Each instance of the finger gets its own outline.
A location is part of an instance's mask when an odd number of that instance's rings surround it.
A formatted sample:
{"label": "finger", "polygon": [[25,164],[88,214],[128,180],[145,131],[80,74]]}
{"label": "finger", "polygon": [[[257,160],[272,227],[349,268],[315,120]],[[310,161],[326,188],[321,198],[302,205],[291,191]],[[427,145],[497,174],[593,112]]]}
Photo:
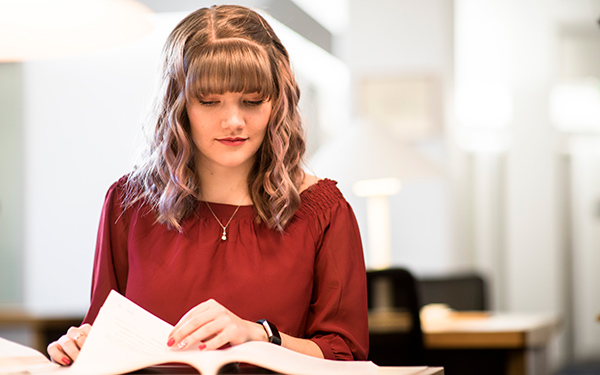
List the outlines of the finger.
{"label": "finger", "polygon": [[[202,313],[191,318],[182,324],[174,333],[169,342],[171,345],[179,349],[183,349],[187,347],[191,344],[197,342],[206,337],[208,337],[215,328],[210,323],[214,321],[217,316],[214,311],[210,310]],[[202,331],[197,336],[191,336],[200,329]],[[208,323],[208,328],[205,327]]]}
{"label": "finger", "polygon": [[182,326],[187,322],[192,319],[197,315],[205,312],[215,307],[216,301],[211,299],[201,303],[188,311],[178,322],[173,328],[172,332],[174,332]]}
{"label": "finger", "polygon": [[80,331],[79,331],[81,335],[77,341],[78,344],[81,349],[87,338],[92,326],[91,325],[86,323],[86,324],[81,325],[79,328]]}
{"label": "finger", "polygon": [[215,350],[220,348],[230,343],[231,341],[229,331],[226,327],[225,329],[215,335],[204,340],[197,344],[199,350]]}
{"label": "finger", "polygon": [[171,347],[180,345],[183,339],[208,322],[214,320],[219,313],[219,309],[220,305],[213,300],[209,300],[197,306],[184,315],[169,334],[167,345]]}
{"label": "finger", "polygon": [[185,342],[185,348],[193,348],[195,347],[202,350],[206,348],[205,342],[212,339],[217,336],[221,335],[226,328],[226,327],[221,321],[217,320],[213,320],[203,325],[187,336],[183,338],[181,342]]}
{"label": "finger", "polygon": [[85,340],[86,335],[84,331],[80,328],[71,327],[67,332],[67,336],[71,338],[73,341],[78,350],[80,350]]}
{"label": "finger", "polygon": [[69,365],[72,363],[72,359],[65,353],[63,349],[57,341],[48,344],[47,351],[50,357],[53,361],[62,365]]}
{"label": "finger", "polygon": [[77,331],[87,336],[89,333],[92,327],[91,325],[86,323],[77,328]]}
{"label": "finger", "polygon": [[73,361],[75,361],[78,355],[80,350],[72,338],[67,335],[64,335],[59,338],[58,343],[62,349],[65,354]]}
{"label": "finger", "polygon": [[230,314],[221,315],[214,322],[216,329],[220,331],[216,334],[203,340],[199,346],[199,349],[204,350],[212,350],[221,348],[227,345],[236,345],[248,341],[249,333],[248,333],[246,324],[256,324],[254,323],[246,322],[240,319],[236,316],[230,313]]}

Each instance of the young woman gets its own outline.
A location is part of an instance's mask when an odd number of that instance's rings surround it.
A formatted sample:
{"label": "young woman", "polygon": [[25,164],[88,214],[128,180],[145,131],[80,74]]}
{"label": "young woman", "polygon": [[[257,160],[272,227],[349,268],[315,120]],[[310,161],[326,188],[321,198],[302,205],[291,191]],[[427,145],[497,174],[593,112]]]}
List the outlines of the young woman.
{"label": "young woman", "polygon": [[75,361],[100,307],[112,288],[175,326],[165,345],[177,349],[210,350],[254,340],[269,341],[305,354],[332,359],[366,359],[368,348],[367,305],[364,262],[359,231],[352,211],[333,181],[308,175],[302,169],[305,146],[298,108],[299,90],[292,72],[287,51],[266,21],[252,9],[236,6],[216,6],[197,10],[181,21],[168,38],[164,52],[164,73],[153,136],[145,162],[110,187],[103,207],[97,241],[93,277],[91,306],[82,326],[73,328],[47,348],[54,361],[67,365]]}

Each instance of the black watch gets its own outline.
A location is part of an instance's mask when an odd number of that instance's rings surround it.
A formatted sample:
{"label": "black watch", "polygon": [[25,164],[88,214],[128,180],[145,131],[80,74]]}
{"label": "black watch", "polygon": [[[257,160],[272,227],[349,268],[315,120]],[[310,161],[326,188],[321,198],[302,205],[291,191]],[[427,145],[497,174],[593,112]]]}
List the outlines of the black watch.
{"label": "black watch", "polygon": [[256,321],[256,323],[261,324],[263,327],[267,335],[268,339],[269,342],[277,345],[281,345],[282,341],[278,330],[275,325],[268,321],[264,319],[259,319],[261,320]]}

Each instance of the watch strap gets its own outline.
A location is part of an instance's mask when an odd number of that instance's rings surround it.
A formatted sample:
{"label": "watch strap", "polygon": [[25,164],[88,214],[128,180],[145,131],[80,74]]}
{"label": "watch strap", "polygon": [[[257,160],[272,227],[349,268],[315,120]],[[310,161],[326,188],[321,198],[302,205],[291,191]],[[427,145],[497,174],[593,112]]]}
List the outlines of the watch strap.
{"label": "watch strap", "polygon": [[277,328],[274,324],[270,322],[265,319],[261,319],[257,321],[256,322],[256,323],[261,324],[263,327],[267,335],[268,339],[269,342],[277,345],[281,345],[281,337],[279,332]]}

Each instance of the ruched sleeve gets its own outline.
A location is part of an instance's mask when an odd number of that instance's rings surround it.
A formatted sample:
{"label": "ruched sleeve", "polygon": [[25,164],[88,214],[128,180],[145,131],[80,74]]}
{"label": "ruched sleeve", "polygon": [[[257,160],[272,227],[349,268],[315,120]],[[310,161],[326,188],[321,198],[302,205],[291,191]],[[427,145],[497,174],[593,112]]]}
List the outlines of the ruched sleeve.
{"label": "ruched sleeve", "polygon": [[327,181],[320,186],[326,186],[329,194],[316,198],[320,205],[314,227],[318,247],[315,262],[314,289],[309,314],[307,330],[312,340],[318,344],[326,358],[341,360],[366,360],[368,352],[368,323],[366,277],[364,258],[359,230],[353,211],[332,181]]}
{"label": "ruched sleeve", "polygon": [[91,303],[83,323],[92,324],[96,317],[101,306],[112,289],[124,294],[127,280],[128,267],[127,244],[128,220],[124,217],[121,203],[125,176],[111,186],[107,192],[101,213],[96,245],[92,278],[91,297]]}

